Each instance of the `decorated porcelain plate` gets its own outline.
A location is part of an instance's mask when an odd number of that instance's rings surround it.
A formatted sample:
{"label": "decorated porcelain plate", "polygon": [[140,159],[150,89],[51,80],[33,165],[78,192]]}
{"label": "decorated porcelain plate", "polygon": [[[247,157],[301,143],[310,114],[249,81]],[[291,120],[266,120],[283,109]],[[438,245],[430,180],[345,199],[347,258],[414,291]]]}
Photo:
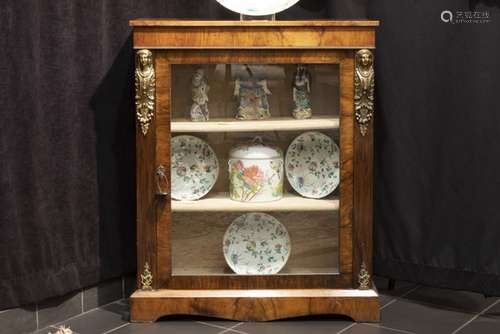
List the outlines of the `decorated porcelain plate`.
{"label": "decorated porcelain plate", "polygon": [[271,15],[282,11],[296,4],[300,0],[217,0],[220,4],[230,10],[241,14],[254,16]]}
{"label": "decorated porcelain plate", "polygon": [[211,147],[206,142],[199,138],[187,135],[172,137],[171,146],[171,166],[172,198],[178,200],[195,200],[199,199],[207,194],[216,182],[219,170],[217,157]]}
{"label": "decorated porcelain plate", "polygon": [[313,198],[322,198],[333,192],[339,184],[339,148],[335,142],[328,136],[319,132],[305,132],[294,139],[288,148],[285,160],[285,167],[287,179],[294,190],[304,197]]}
{"label": "decorated porcelain plate", "polygon": [[284,267],[289,257],[291,249],[290,237],[285,227],[275,218],[269,214],[261,213],[247,213],[236,218],[226,230],[223,241],[223,251],[226,262],[235,273],[243,275],[257,275],[276,274]]}

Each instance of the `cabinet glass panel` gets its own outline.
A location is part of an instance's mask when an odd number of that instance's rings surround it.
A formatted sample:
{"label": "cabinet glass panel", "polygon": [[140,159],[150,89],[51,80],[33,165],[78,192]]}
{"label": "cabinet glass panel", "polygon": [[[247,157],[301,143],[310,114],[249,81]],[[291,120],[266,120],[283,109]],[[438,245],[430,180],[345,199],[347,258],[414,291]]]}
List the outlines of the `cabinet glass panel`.
{"label": "cabinet glass panel", "polygon": [[[228,64],[176,65],[171,66],[172,196],[172,222],[171,229],[172,275],[237,275],[234,270],[248,270],[257,275],[271,272],[280,275],[339,274],[339,188],[340,174],[339,151],[335,148],[339,143],[339,64]],[[176,136],[193,136],[202,140],[201,144],[185,144]],[[230,235],[224,240],[225,233],[234,221],[240,222]],[[214,182],[213,156],[217,158],[218,172]],[[275,268],[281,263],[286,263],[278,272]],[[192,197],[187,200],[178,200],[180,196]],[[248,145],[244,150],[234,151],[243,145]],[[203,146],[206,142],[211,150]]]}

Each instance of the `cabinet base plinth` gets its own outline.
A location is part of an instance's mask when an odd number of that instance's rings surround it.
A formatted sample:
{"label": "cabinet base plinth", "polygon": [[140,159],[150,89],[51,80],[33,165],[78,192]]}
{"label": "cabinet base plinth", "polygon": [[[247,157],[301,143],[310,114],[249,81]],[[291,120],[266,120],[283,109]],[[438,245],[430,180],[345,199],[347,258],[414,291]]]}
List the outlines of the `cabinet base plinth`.
{"label": "cabinet base plinth", "polygon": [[357,322],[379,322],[379,298],[376,290],[334,289],[290,289],[268,290],[175,290],[161,289],[163,290],[145,291],[137,290],[130,298],[131,322],[151,322],[168,315],[191,315],[208,316],[241,321],[264,321],[301,316],[316,315],[328,315],[332,314],[348,316]]}

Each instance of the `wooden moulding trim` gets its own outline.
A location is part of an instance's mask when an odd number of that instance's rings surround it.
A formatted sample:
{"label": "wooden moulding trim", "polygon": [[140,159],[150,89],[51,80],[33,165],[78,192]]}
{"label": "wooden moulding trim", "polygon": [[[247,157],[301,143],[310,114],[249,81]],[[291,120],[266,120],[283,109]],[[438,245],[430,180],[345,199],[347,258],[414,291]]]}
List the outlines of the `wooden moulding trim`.
{"label": "wooden moulding trim", "polygon": [[[163,53],[155,53],[156,67],[156,87],[157,99],[155,125],[157,139],[153,146],[156,150],[156,158],[154,174],[160,165],[164,167],[167,180],[170,180],[170,113],[170,97],[171,67]],[[156,255],[156,268],[157,268],[155,280],[156,287],[161,287],[160,282],[163,282],[169,278],[171,274],[171,253],[170,244],[171,232],[170,223],[171,218],[170,205],[170,198],[160,198],[156,197],[155,207],[156,213],[155,220],[149,222],[149,224],[156,227],[156,234],[154,237],[156,241],[156,247],[153,251]],[[157,191],[157,184],[155,183],[151,186],[150,190]]]}
{"label": "wooden moulding trim", "polygon": [[184,290],[162,289],[161,290],[147,291],[136,290],[132,295],[131,298],[260,298],[305,297],[309,298],[324,297],[378,297],[377,291],[371,289],[367,290],[345,289],[283,289],[229,290]]}
{"label": "wooden moulding trim", "polygon": [[206,26],[219,27],[235,26],[244,27],[271,27],[275,26],[286,27],[297,27],[301,26],[310,27],[323,27],[327,26],[340,27],[375,27],[379,26],[379,20],[320,20],[274,21],[246,21],[224,20],[191,20],[169,19],[135,19],[129,21],[129,25],[133,27],[208,27]]}
{"label": "wooden moulding trim", "polygon": [[[339,226],[340,232],[339,242],[340,262],[340,273],[352,272],[353,260],[353,156],[353,139],[354,123],[353,116],[354,112],[353,107],[353,96],[354,91],[353,86],[354,64],[352,56],[344,58],[340,65],[340,128],[340,160],[341,158],[340,173],[341,181],[339,186],[340,196],[340,222]],[[354,281],[352,281],[350,286],[354,286]]]}
{"label": "wooden moulding trim", "polygon": [[342,274],[328,275],[319,274],[309,275],[263,275],[259,276],[245,275],[209,276],[173,276],[160,287],[167,289],[229,289],[233,290],[248,289],[311,289],[316,288],[329,289],[334,287],[340,289],[348,289],[352,287],[351,280],[351,273],[340,273]]}
{"label": "wooden moulding trim", "polygon": [[153,46],[140,45],[132,47],[137,50],[146,48],[152,50],[341,50],[364,49],[376,50],[375,46],[333,46],[323,46],[325,47],[317,46],[305,46],[301,47],[295,46],[285,46],[281,47],[279,46],[273,47],[251,46],[244,46],[240,47],[234,46],[227,46],[222,47],[214,46]]}
{"label": "wooden moulding trim", "polygon": [[346,315],[357,321],[370,322],[379,321],[379,301],[377,292],[373,290],[312,289],[276,289],[272,290],[160,290],[148,292],[135,292],[130,299],[132,322],[149,322],[154,321],[163,316],[185,314],[209,316],[242,321],[266,321],[300,316],[330,314],[337,314]]}
{"label": "wooden moulding trim", "polygon": [[373,28],[367,27],[321,27],[317,28],[305,27],[243,27],[239,26],[231,27],[168,27],[141,27],[134,29],[133,39],[135,48],[190,49],[267,49],[271,50],[282,49],[312,49],[316,50],[374,48],[375,44],[375,33]]}
{"label": "wooden moulding trim", "polygon": [[232,63],[255,64],[293,64],[300,63],[337,65],[347,58],[352,57],[352,50],[348,49],[344,50],[317,50],[305,49],[283,50],[276,50],[273,48],[262,50],[253,48],[241,49],[220,48],[208,50],[197,50],[196,52],[192,50],[170,50],[167,52],[158,52],[167,58],[170,64],[174,65],[179,64],[209,64]]}

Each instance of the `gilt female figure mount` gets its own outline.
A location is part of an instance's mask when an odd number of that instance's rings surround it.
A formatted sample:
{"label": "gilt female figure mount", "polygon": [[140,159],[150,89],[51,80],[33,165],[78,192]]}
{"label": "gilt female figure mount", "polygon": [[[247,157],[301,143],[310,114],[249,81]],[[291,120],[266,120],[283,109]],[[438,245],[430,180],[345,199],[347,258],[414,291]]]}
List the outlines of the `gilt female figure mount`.
{"label": "gilt female figure mount", "polygon": [[371,51],[367,49],[362,49],[357,51],[355,57],[355,63],[356,67],[354,84],[355,88],[354,102],[355,108],[355,117],[360,129],[361,135],[366,135],[369,123],[373,117],[374,107],[374,83],[375,75],[373,67],[373,55]]}
{"label": "gilt female figure mount", "polygon": [[136,54],[135,86],[135,93],[136,117],[141,126],[141,130],[144,136],[148,133],[149,125],[154,115],[155,91],[156,78],[153,63],[152,52],[146,49],[140,49]]}

